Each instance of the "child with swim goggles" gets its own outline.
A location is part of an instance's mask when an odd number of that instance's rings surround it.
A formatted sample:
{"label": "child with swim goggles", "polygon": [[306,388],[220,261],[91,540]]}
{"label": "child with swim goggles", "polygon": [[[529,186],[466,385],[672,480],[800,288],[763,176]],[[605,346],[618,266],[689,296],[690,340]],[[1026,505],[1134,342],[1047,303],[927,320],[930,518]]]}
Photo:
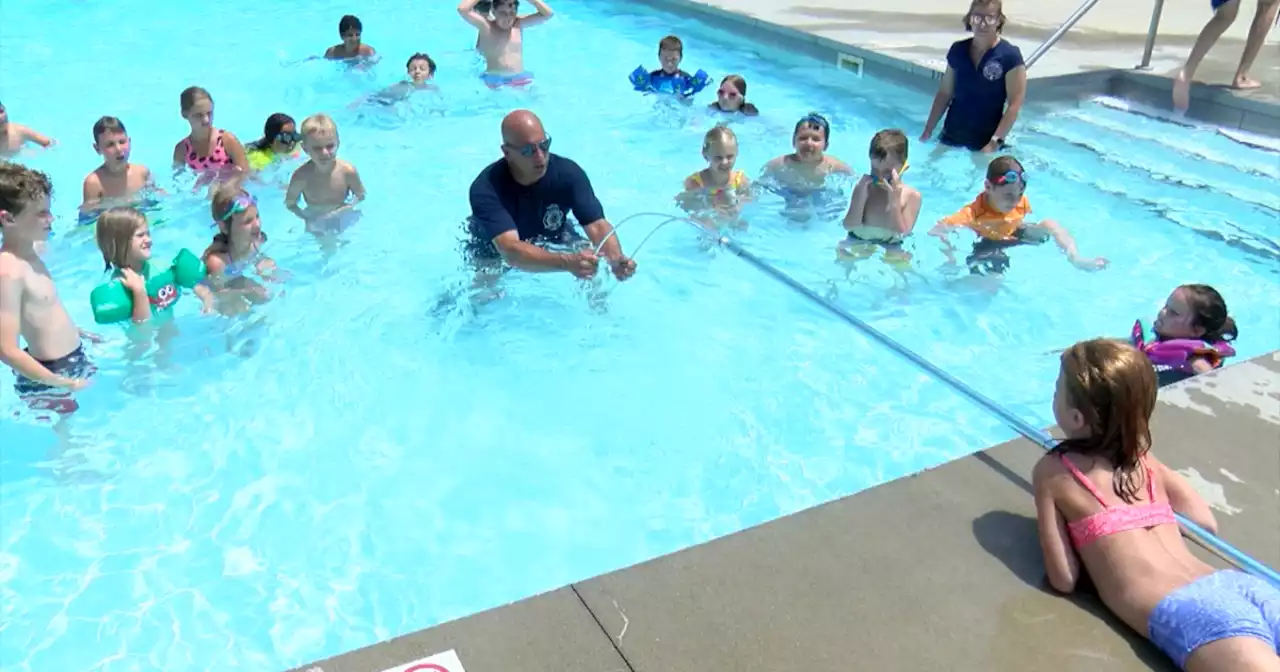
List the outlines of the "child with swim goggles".
{"label": "child with swim goggles", "polygon": [[1038,245],[1052,237],[1073,265],[1083,270],[1093,271],[1105,268],[1109,262],[1104,258],[1080,257],[1073,239],[1067,231],[1052,219],[1033,224],[1024,221],[1032,210],[1026,195],[1027,177],[1022,165],[1014,157],[1006,155],[993,159],[988,167],[984,191],[970,203],[955,213],[940,220],[929,233],[943,241],[943,250],[951,264],[955,261],[949,235],[954,230],[967,228],[979,236],[966,262],[972,274],[1000,276],[1008,269],[1010,261],[1004,250],[1019,245]]}
{"label": "child with swim goggles", "polygon": [[1217,570],[1190,552],[1181,534],[1175,511],[1212,533],[1217,533],[1216,519],[1202,496],[1180,475],[1151,454],[1150,418],[1156,406],[1157,380],[1147,357],[1127,344],[1107,338],[1076,343],[1062,354],[1052,411],[1066,439],[1037,462],[1032,475],[1040,544],[1049,584],[1062,593],[1073,593],[1081,576],[1087,573],[1103,603],[1134,631],[1148,638],[1181,669],[1193,671],[1226,670],[1276,670],[1280,636],[1280,588],[1268,581],[1234,569]]}
{"label": "child with swim goggles", "polygon": [[857,261],[871,256],[879,249],[883,249],[885,262],[901,271],[910,267],[911,254],[903,249],[903,241],[912,232],[917,220],[922,200],[919,192],[902,181],[901,176],[908,168],[909,143],[904,133],[898,129],[886,129],[874,134],[869,147],[870,172],[862,176],[854,187],[849,209],[844,219],[847,236],[837,249],[841,257]]}
{"label": "child with swim goggles", "polygon": [[218,231],[203,256],[208,275],[207,282],[217,295],[221,307],[236,312],[247,307],[244,303],[262,303],[270,298],[265,287],[247,275],[254,274],[264,279],[274,279],[277,269],[274,261],[261,252],[261,245],[267,241],[267,235],[262,231],[256,199],[236,185],[228,183],[216,190],[211,202],[211,212]]}
{"label": "child with swim goggles", "polygon": [[260,171],[278,161],[300,157],[302,135],[298,132],[295,120],[286,113],[274,113],[265,120],[262,138],[250,144],[246,149],[246,158],[252,171]]}
{"label": "child with swim goggles", "polygon": [[738,152],[738,141],[733,131],[725,126],[716,126],[705,135],[702,150],[703,157],[708,163],[708,167],[692,174],[686,178],[680,200],[686,209],[709,208],[723,214],[736,214],[742,203],[749,195],[750,181],[744,172],[735,169]]}
{"label": "child with swim goggles", "polygon": [[1220,293],[1211,286],[1200,284],[1188,284],[1177,287],[1171,294],[1152,325],[1153,340],[1148,342],[1141,320],[1136,321],[1131,332],[1131,343],[1147,355],[1156,371],[1159,384],[1163,386],[1221,367],[1225,359],[1235,355],[1235,349],[1229,344],[1237,338],[1237,328]]}
{"label": "child with swim goggles", "polygon": [[736,74],[732,74],[723,78],[717,93],[717,101],[710,104],[709,109],[726,114],[740,114],[744,116],[759,116],[759,110],[755,105],[746,101],[747,84],[744,78]]}
{"label": "child with swim goggles", "polygon": [[[174,281],[174,269],[180,262],[167,266],[152,263],[152,239],[146,215],[132,207],[115,207],[106,211],[97,219],[96,240],[107,270],[126,290],[132,305],[130,317],[134,323],[148,322],[155,312],[167,310],[179,299],[181,282]],[[201,278],[193,272],[194,280],[186,283],[202,301],[202,312],[210,312],[213,307],[213,295],[209,288],[195,283]],[[115,319],[103,319],[104,314],[113,311],[103,306],[99,297],[108,285],[94,291],[91,301],[98,323],[104,323]],[[198,267],[199,263],[192,254],[182,250],[190,259],[189,265]]]}

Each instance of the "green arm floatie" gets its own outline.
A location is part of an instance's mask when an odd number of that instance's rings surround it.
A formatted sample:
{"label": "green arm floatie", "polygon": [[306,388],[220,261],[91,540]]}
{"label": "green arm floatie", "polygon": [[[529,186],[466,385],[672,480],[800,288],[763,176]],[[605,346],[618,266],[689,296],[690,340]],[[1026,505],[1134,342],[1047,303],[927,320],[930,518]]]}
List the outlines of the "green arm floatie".
{"label": "green arm floatie", "polygon": [[[144,268],[147,294],[154,314],[168,309],[176,302],[180,294],[178,287],[193,288],[204,279],[206,272],[203,262],[188,250],[182,249],[176,256],[171,266],[159,272],[152,272],[150,261]],[[90,302],[96,324],[112,324],[128,320],[132,317],[133,301],[131,295],[117,276],[91,291]]]}

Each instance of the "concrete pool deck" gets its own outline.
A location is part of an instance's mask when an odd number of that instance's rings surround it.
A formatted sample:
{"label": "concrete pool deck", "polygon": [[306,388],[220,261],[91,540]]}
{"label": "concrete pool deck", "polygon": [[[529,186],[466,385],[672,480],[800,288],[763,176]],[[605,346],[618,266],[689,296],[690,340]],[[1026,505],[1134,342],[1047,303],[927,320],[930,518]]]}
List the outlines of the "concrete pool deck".
{"label": "concrete pool deck", "polygon": [[[863,58],[868,74],[904,80],[932,90],[945,67],[945,53],[951,43],[966,36],[960,22],[967,5],[963,0],[917,0],[904,6],[861,0],[648,0],[648,5],[686,15],[702,15],[719,24],[736,24],[748,39],[790,43],[786,46],[834,61],[837,51]],[[1153,3],[1099,3],[1029,70],[1032,104],[1061,95],[1116,95],[1163,110],[1169,110],[1173,75],[1179,70],[1202,27],[1211,15],[1208,0],[1193,2],[1165,2],[1149,70],[1138,71],[1152,13]],[[1198,69],[1189,116],[1220,126],[1280,137],[1280,29],[1272,30],[1250,74],[1264,84],[1259,90],[1237,91],[1227,86],[1234,74],[1256,6],[1247,1],[1233,24]],[[1006,36],[1028,56],[1081,4],[1076,0],[1044,0],[1034,3],[1006,3]]]}
{"label": "concrete pool deck", "polygon": [[[456,672],[455,665],[398,666],[451,650],[468,672],[553,669],[562,672],[724,672],[867,669],[980,671],[1040,669],[1097,672],[1175,669],[1151,645],[1113,618],[1093,595],[1054,595],[1044,580],[1028,478],[1041,448],[1020,438],[911,476],[684,550],[508,605],[299,668],[298,672],[376,672],[407,669]],[[1280,564],[1280,358],[1279,351],[1163,389],[1153,422],[1154,443],[1164,462],[1188,476],[1216,510],[1222,538],[1271,568]],[[1211,564],[1227,567],[1223,560],[1192,543],[1193,550]]]}

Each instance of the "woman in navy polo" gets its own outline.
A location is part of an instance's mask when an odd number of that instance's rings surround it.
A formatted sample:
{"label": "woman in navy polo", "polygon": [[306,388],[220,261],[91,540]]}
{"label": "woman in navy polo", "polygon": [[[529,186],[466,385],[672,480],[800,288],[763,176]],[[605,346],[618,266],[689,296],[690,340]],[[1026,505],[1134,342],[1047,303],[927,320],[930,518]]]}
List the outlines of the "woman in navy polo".
{"label": "woman in navy polo", "polygon": [[1026,88],[1026,68],[1020,49],[1002,39],[1001,32],[1006,20],[1003,14],[1001,0],[973,0],[964,22],[965,29],[973,32],[973,37],[955,42],[947,54],[948,65],[941,82],[920,140],[927,141],[931,138],[938,120],[946,112],[940,142],[946,145],[961,147],[976,151],[992,152],[1002,147],[1016,120],[1024,100]]}

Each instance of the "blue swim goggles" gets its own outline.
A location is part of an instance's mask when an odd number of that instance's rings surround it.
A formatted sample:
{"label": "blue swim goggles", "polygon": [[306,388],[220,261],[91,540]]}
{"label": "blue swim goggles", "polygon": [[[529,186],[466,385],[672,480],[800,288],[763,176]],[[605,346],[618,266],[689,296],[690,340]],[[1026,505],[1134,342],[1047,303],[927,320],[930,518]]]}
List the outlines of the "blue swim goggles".
{"label": "blue swim goggles", "polygon": [[1011,170],[991,181],[993,184],[999,186],[1021,182],[1025,187],[1027,180],[1025,171]]}
{"label": "blue swim goggles", "polygon": [[221,221],[228,221],[233,215],[246,211],[249,207],[256,206],[256,198],[247,192],[242,191],[236,197],[226,211],[220,218]]}

